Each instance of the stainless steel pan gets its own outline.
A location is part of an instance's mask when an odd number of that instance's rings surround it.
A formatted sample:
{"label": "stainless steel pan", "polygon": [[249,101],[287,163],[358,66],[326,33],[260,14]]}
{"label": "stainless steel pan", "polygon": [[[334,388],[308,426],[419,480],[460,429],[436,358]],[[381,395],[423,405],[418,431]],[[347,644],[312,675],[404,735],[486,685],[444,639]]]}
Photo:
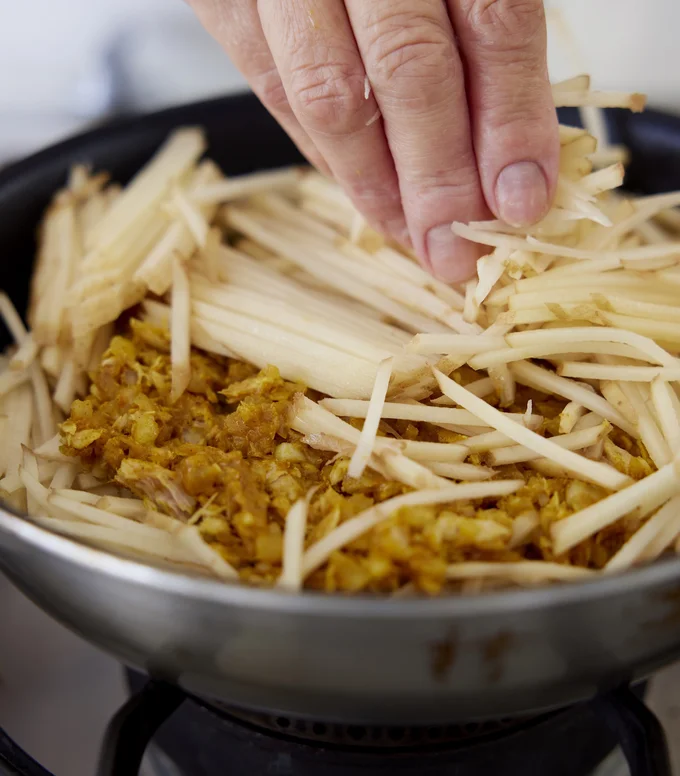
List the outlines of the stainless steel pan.
{"label": "stainless steel pan", "polygon": [[[5,511],[0,511],[0,569],[44,610],[82,636],[124,662],[197,693],[251,709],[346,722],[410,724],[444,722],[527,713],[572,702],[649,673],[680,656],[680,560],[669,560],[620,576],[575,585],[477,596],[421,600],[331,597],[315,594],[291,595],[196,579],[118,558],[55,535]],[[26,301],[35,226],[49,195],[61,184],[70,162],[87,160],[124,180],[148,157],[170,129],[182,123],[207,126],[213,155],[229,174],[298,161],[295,151],[263,109],[248,96],[180,108],[98,130],[42,153],[0,174],[0,283],[20,305]],[[680,186],[680,123],[653,113],[635,121],[618,117],[617,132],[633,149],[632,183],[649,191]]]}

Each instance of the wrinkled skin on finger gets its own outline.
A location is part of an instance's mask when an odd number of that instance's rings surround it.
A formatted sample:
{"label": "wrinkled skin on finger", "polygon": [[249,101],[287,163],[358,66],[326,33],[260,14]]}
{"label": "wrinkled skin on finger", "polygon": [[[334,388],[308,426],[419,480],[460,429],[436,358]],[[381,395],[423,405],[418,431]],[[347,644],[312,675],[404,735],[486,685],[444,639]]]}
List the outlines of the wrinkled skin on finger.
{"label": "wrinkled skin on finger", "polygon": [[485,219],[492,214],[514,226],[525,226],[540,220],[547,212],[555,192],[559,153],[557,123],[546,66],[546,26],[542,0],[310,0],[189,0],[207,29],[217,38],[270,112],[274,115],[314,166],[335,177],[371,224],[406,245],[412,245],[422,264],[443,280],[459,283],[473,275],[480,248],[451,234],[450,222]]}

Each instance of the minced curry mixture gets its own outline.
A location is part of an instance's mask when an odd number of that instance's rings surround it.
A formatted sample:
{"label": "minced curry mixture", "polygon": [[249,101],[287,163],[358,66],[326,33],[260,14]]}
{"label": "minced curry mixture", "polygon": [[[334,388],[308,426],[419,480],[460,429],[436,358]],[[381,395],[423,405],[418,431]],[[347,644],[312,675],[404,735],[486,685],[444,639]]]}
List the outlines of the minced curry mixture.
{"label": "minced curry mixture", "polygon": [[[308,516],[306,547],[314,543],[343,522],[376,503],[408,491],[407,487],[369,470],[358,480],[347,477],[348,458],[309,448],[289,425],[293,397],[306,388],[283,380],[273,365],[261,371],[245,363],[192,350],[192,378],[188,389],[175,404],[170,403],[170,346],[167,332],[133,319],[120,335],[114,336],[91,380],[89,396],[74,402],[69,419],[62,425],[63,453],[77,457],[101,479],[115,482],[160,511],[197,524],[203,537],[238,570],[243,582],[269,586],[280,576],[285,518],[293,503],[317,485]],[[306,588],[329,591],[391,593],[408,586],[427,595],[464,588],[467,582],[446,582],[446,565],[467,560],[494,561],[547,560],[600,569],[640,525],[638,521],[623,520],[558,558],[551,552],[550,524],[608,495],[602,488],[571,479],[544,477],[523,464],[498,468],[498,477],[523,477],[527,484],[511,496],[445,506],[407,507],[339,552],[305,581]],[[640,444],[616,428],[609,436],[625,453],[608,457],[619,470],[638,479],[649,474],[653,467]],[[426,423],[392,421],[381,426],[380,434],[416,441],[458,442],[461,436]],[[524,412],[528,398],[545,419],[542,430],[548,437],[557,431],[558,416],[567,402],[519,388],[515,411]],[[532,512],[538,513],[539,525],[520,542],[516,541],[517,518]],[[478,376],[467,368],[453,376],[464,384]],[[474,453],[467,462],[483,463]],[[360,428],[363,421],[349,421]]]}

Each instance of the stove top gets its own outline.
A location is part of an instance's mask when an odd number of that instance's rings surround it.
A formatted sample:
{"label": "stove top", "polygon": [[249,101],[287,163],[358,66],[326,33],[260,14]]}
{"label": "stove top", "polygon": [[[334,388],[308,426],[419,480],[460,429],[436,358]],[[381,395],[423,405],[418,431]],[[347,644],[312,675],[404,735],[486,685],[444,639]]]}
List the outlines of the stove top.
{"label": "stove top", "polygon": [[[112,719],[103,743],[97,776],[283,776],[466,776],[624,776],[672,776],[662,727],[643,702],[644,688],[622,688],[587,702],[534,717],[441,726],[417,727],[388,727],[348,726],[239,711],[221,704],[190,697],[176,687],[147,680],[143,675],[126,671],[131,698]],[[51,776],[0,731],[0,776]]]}

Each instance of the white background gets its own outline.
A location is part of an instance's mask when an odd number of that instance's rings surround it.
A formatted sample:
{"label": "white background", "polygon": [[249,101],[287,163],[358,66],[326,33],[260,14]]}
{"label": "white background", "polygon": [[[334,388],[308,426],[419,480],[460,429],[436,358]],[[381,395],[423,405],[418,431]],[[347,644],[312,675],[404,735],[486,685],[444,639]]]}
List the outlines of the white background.
{"label": "white background", "polygon": [[[0,158],[21,153],[73,130],[83,122],[83,115],[93,110],[101,83],[98,66],[107,47],[122,33],[135,37],[133,61],[137,83],[147,89],[149,108],[244,87],[243,83],[220,51],[194,21],[190,9],[180,0],[0,0]],[[554,78],[572,75],[577,69],[590,71],[598,88],[633,89],[649,93],[651,104],[680,113],[680,0],[549,0],[549,8],[558,8],[576,40],[575,52],[569,53],[552,26],[550,64]]]}

